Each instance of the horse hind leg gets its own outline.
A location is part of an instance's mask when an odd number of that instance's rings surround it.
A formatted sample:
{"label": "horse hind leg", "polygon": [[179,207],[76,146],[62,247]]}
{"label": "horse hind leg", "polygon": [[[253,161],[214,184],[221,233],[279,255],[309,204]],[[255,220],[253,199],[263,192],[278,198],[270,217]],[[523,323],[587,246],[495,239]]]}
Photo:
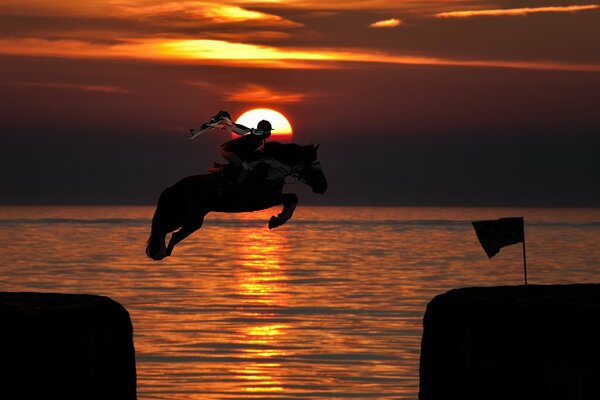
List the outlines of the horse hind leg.
{"label": "horse hind leg", "polygon": [[272,216],[269,221],[268,225],[270,229],[276,228],[282,225],[290,219],[292,218],[295,209],[297,205],[299,200],[296,194],[282,194],[282,197],[281,197],[283,205],[284,206],[281,212],[276,216]]}
{"label": "horse hind leg", "polygon": [[161,223],[161,219],[157,219],[156,228],[153,227],[151,234],[147,242],[146,253],[149,257],[155,260],[161,260],[170,255],[167,250],[166,241],[167,234],[173,231],[180,227],[176,222],[170,222],[167,224]]}
{"label": "horse hind leg", "polygon": [[172,234],[168,245],[166,249],[166,255],[169,256],[171,255],[173,250],[176,245],[197,230],[202,226],[205,214],[196,219],[192,221],[188,221],[177,231]]}

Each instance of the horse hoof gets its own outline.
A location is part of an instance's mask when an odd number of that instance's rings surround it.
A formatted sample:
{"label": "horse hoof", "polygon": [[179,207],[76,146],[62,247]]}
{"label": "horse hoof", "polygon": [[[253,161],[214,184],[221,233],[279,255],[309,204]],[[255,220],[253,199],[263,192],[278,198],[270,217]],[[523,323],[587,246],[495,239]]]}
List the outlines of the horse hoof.
{"label": "horse hoof", "polygon": [[153,255],[152,258],[153,259],[157,261],[160,261],[169,256],[171,254],[167,254],[164,250]]}
{"label": "horse hoof", "polygon": [[269,221],[269,222],[268,226],[270,230],[271,229],[281,226],[281,224],[276,216],[272,216]]}

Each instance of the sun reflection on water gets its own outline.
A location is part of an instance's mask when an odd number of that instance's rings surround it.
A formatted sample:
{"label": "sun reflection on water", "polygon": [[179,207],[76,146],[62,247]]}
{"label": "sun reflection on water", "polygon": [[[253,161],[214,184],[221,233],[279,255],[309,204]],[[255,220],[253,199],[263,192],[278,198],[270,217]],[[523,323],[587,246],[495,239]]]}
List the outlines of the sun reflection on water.
{"label": "sun reflection on water", "polygon": [[[239,294],[246,297],[247,301],[273,307],[281,307],[287,305],[287,297],[285,289],[287,278],[282,262],[286,252],[286,236],[281,236],[274,240],[273,235],[263,229],[256,229],[249,234],[246,241],[239,248],[241,267],[236,273],[236,279],[238,283]],[[248,348],[243,349],[240,357],[252,361],[243,368],[232,371],[240,380],[245,381],[244,390],[251,393],[270,392],[280,392],[284,390],[282,377],[287,374],[281,363],[270,362],[270,358],[287,356],[287,352],[281,350],[281,343],[291,325],[273,322],[274,316],[268,311],[256,312],[251,315],[256,321],[265,321],[238,328],[242,343],[247,344]]]}

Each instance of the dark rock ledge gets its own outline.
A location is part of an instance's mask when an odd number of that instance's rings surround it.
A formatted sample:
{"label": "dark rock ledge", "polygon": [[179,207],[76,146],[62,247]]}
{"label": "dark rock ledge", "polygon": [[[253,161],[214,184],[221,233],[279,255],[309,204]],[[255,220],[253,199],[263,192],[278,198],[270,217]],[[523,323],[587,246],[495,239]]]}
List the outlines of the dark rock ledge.
{"label": "dark rock ledge", "polygon": [[427,400],[541,399],[545,400],[600,399],[600,284],[579,284],[573,285],[491,287],[457,289],[436,297],[428,304],[425,316],[421,353],[419,399]]}
{"label": "dark rock ledge", "polygon": [[0,293],[0,360],[2,372],[0,376],[0,399],[33,399],[130,400],[136,398],[136,375],[132,325],[128,313],[123,306],[106,297],[89,295],[26,293]]}

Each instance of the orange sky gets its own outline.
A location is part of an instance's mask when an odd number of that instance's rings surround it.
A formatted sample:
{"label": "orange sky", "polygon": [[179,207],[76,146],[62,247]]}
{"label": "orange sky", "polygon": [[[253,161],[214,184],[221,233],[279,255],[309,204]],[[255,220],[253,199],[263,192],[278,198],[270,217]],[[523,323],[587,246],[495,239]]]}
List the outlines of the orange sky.
{"label": "orange sky", "polygon": [[[552,52],[552,46],[568,46],[569,33],[577,24],[585,23],[592,34],[600,12],[596,4],[555,4],[551,6],[512,7],[484,1],[406,1],[399,5],[397,1],[352,2],[338,1],[240,1],[218,2],[192,1],[54,1],[25,0],[17,2],[0,0],[0,14],[5,25],[10,25],[0,38],[0,54],[11,55],[117,59],[130,58],[184,63],[191,61],[198,63],[298,68],[315,68],[314,64],[331,67],[340,62],[362,63],[490,66],[521,68],[600,71],[600,62],[597,55],[586,57],[582,54],[574,60]],[[482,36],[501,34],[503,29],[509,33],[514,24],[526,24],[531,32],[544,28],[550,21],[558,32],[550,36],[543,52],[536,46],[530,56],[515,54],[483,55],[475,52],[452,51],[457,41],[472,42],[473,46],[484,45]],[[484,17],[502,19],[489,25],[490,32],[481,25],[473,26],[466,22],[445,20]],[[390,45],[394,37],[414,36],[414,45]],[[440,30],[466,31],[457,37],[451,35],[437,36]],[[521,30],[515,40],[527,42],[527,31]],[[419,47],[418,41],[428,42]],[[431,48],[436,39],[439,43]]]}
{"label": "orange sky", "polygon": [[[75,0],[0,0],[0,108],[5,112],[0,122],[2,146],[0,158],[23,171],[7,176],[21,199],[38,196],[23,192],[19,183],[45,168],[31,166],[43,158],[30,147],[42,153],[51,141],[58,151],[48,163],[55,166],[54,174],[79,169],[87,160],[121,159],[121,165],[141,165],[146,154],[164,149],[167,143],[221,110],[229,110],[234,117],[251,107],[270,107],[281,111],[293,121],[295,137],[300,142],[336,140],[334,157],[341,178],[348,162],[381,139],[370,139],[366,148],[349,139],[368,134],[369,138],[410,138],[425,135],[463,135],[458,149],[500,132],[508,137],[521,134],[568,136],[577,147],[580,134],[592,139],[600,129],[600,6],[592,1],[558,1],[407,0],[348,1],[344,0],[187,1]],[[220,138],[211,136],[184,149],[192,158],[167,170],[168,178],[198,170],[199,155],[217,161]],[[117,156],[118,147],[106,142],[105,153],[94,153],[80,159],[78,148],[86,139],[91,153],[101,148],[91,144],[115,136],[140,144],[128,144],[128,151],[139,151],[138,156]],[[401,194],[377,187],[379,199]],[[392,145],[371,154],[370,158],[394,150]],[[351,198],[341,185],[339,198]],[[82,177],[73,171],[71,186]],[[381,187],[400,172],[392,171]],[[102,169],[93,175],[105,180]],[[574,152],[571,160],[582,158]]]}

